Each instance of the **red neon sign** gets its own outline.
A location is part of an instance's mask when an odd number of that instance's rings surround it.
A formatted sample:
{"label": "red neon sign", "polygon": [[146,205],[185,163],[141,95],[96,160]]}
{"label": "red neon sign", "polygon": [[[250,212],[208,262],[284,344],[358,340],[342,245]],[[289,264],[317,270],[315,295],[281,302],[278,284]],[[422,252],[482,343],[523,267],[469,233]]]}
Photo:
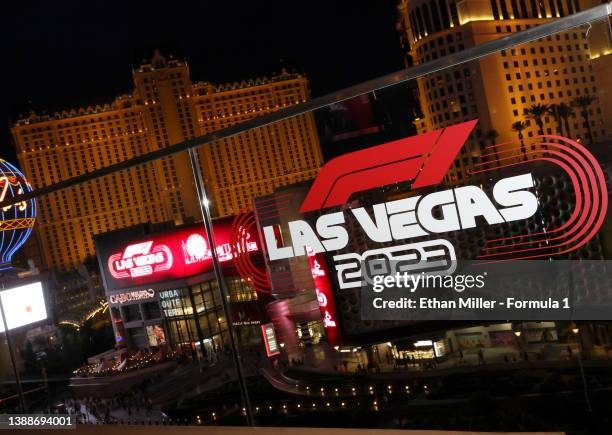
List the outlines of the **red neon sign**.
{"label": "red neon sign", "polygon": [[173,264],[173,256],[169,246],[161,244],[153,246],[154,241],[147,241],[127,246],[122,254],[114,254],[110,256],[108,262],[109,270],[112,276],[117,279],[151,275],[171,268]]}
{"label": "red neon sign", "polygon": [[324,326],[329,344],[334,345],[340,343],[340,334],[337,311],[328,269],[325,260],[323,253],[316,254],[313,250],[308,249],[308,256],[316,294]]}
{"label": "red neon sign", "polygon": [[[206,237],[204,228],[197,226],[148,236],[144,239],[134,240],[122,246],[114,243],[108,251],[104,261],[107,271],[106,278],[110,288],[122,288],[162,281],[180,279],[207,272],[212,271],[212,256],[211,247]],[[231,228],[227,223],[215,224],[214,231],[217,244],[216,252],[220,262],[230,262],[243,252],[259,251],[258,244],[247,235],[245,243],[234,246],[231,241]]]}

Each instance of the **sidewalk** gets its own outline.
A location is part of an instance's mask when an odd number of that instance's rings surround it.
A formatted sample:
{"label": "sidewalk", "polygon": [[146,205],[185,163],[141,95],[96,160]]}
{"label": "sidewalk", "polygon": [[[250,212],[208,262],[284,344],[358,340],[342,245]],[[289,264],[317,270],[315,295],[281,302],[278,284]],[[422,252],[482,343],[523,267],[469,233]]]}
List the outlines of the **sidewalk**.
{"label": "sidewalk", "polygon": [[[388,359],[386,355],[376,354],[376,369],[368,373],[389,373],[418,372],[465,367],[474,367],[486,365],[506,365],[542,362],[557,362],[562,363],[579,358],[579,349],[573,345],[570,358],[567,344],[548,343],[532,345],[525,351],[520,351],[516,348],[506,347],[496,347],[467,349],[432,360],[414,360],[402,362],[394,359]],[[349,353],[341,353],[326,345],[318,345],[302,350],[299,356],[304,363],[296,367],[290,364],[286,368],[295,368],[301,370],[323,374],[331,374],[354,373],[358,372],[358,366],[366,367],[368,359],[365,349]],[[609,356],[603,357],[590,357],[591,360],[612,360]],[[298,354],[294,352],[288,354],[289,361]],[[482,360],[478,355],[482,350]]]}

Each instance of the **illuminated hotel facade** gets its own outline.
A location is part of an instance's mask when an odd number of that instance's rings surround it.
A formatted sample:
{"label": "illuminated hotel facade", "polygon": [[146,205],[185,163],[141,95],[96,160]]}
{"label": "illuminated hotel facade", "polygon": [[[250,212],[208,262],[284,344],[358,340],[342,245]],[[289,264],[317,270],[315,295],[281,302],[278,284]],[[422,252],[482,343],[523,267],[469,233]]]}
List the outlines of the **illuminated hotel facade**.
{"label": "illuminated hotel facade", "polygon": [[[110,104],[46,115],[31,114],[13,124],[12,131],[21,167],[33,186],[42,187],[242,122],[309,99],[308,79],[300,74],[283,72],[271,77],[218,85],[207,82],[192,83],[187,62],[164,57],[157,51],[151,61],[133,70],[134,92],[116,97]],[[173,221],[178,224],[200,219],[200,212],[187,153],[181,153],[41,197],[37,229],[46,267],[72,269],[86,257],[94,254],[93,235],[144,222]],[[214,215],[221,217],[249,209],[251,197],[271,192],[275,187],[314,178],[322,162],[320,147],[312,114],[307,114],[213,143],[198,151],[199,162],[204,175]]]}
{"label": "illuminated hotel facade", "polygon": [[[525,114],[525,110],[536,104],[548,105],[571,104],[574,99],[586,95],[596,95],[600,103],[610,97],[610,90],[601,79],[610,81],[602,71],[612,67],[611,41],[605,40],[609,33],[603,27],[593,30],[589,36],[586,28],[579,28],[506,50],[418,79],[418,93],[423,116],[416,121],[417,132],[421,133],[476,118],[481,119],[466,148],[449,174],[449,181],[461,182],[467,172],[466,168],[478,161],[484,147],[495,143],[518,142],[518,133],[511,127],[514,123],[522,121],[528,125],[522,133],[526,141],[538,134],[538,125]],[[401,0],[398,5],[399,16],[397,26],[407,54],[407,63],[420,64],[456,53],[462,50],[593,7],[598,2],[585,0]],[[570,132],[561,129],[553,114],[547,113],[542,117],[544,134],[562,134],[588,143],[588,130],[579,108],[575,107],[569,119]],[[612,139],[612,132],[608,127],[612,121],[612,110],[596,102],[588,108],[592,134],[594,143]]]}

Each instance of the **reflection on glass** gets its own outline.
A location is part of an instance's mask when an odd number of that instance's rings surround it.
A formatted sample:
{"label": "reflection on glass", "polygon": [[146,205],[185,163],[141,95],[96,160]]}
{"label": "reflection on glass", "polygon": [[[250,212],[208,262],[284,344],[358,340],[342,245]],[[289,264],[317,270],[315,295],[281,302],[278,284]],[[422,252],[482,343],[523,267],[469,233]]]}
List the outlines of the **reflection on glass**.
{"label": "reflection on glass", "polygon": [[[486,417],[478,409],[468,420],[451,410],[414,413],[408,405],[418,401],[425,410],[438,398],[472,403],[474,388],[493,404],[492,396],[580,393],[579,419],[587,418],[582,405],[594,384],[608,389],[610,379],[582,360],[608,366],[612,345],[612,326],[604,320],[575,324],[565,321],[416,322],[412,320],[364,320],[361,308],[361,269],[368,251],[379,259],[398,246],[408,251],[405,261],[429,253],[406,238],[425,243],[439,237],[462,258],[479,258],[494,232],[499,239],[546,237],[571,218],[570,212],[579,202],[566,177],[547,173],[530,184],[539,209],[520,224],[501,219],[492,230],[476,223],[466,232],[425,229],[418,208],[425,197],[446,191],[451,199],[431,207],[430,222],[440,223],[457,204],[455,188],[470,185],[487,198],[493,197],[491,180],[503,172],[504,163],[518,165],[546,157],[567,137],[601,158],[612,140],[610,97],[611,40],[605,23],[594,23],[426,75],[411,82],[372,92],[199,147],[197,155],[214,218],[215,247],[206,239],[187,153],[174,154],[39,198],[40,216],[33,253],[37,267],[49,269],[50,303],[56,308],[58,331],[19,332],[23,372],[32,376],[64,366],[71,369],[70,393],[109,397],[123,392],[128,378],[143,389],[129,400],[158,411],[150,421],[237,425],[246,423],[230,351],[229,327],[234,329],[258,425],[338,425],[347,408],[359,415],[355,425],[366,427],[438,427],[464,429]],[[33,113],[15,123],[12,131],[24,172],[38,188],[302,103],[310,98],[308,77],[285,69],[272,76],[225,84],[193,81],[187,62],[156,53],[133,71],[134,89],[106,105],[48,114]],[[414,2],[398,1],[398,27],[407,66],[424,64],[585,9],[581,1]],[[562,258],[590,260],[610,258],[608,224],[584,246]],[[461,128],[467,140],[453,144],[456,154],[427,167],[439,150]],[[228,292],[222,296],[210,263],[212,251],[219,255]],[[330,185],[313,208],[303,209],[315,181]],[[431,170],[440,176],[419,187],[417,178]],[[393,216],[400,206],[408,223],[393,227]],[[526,421],[542,416],[518,403]],[[486,429],[517,430],[513,422],[501,427],[489,422]],[[97,416],[103,422],[121,421],[121,417]],[[336,178],[322,174],[336,165]],[[588,385],[584,366],[596,378]],[[510,372],[521,382],[507,382],[506,372]],[[387,417],[398,409],[404,420]],[[410,238],[400,231],[418,231]],[[491,390],[473,385],[496,385]]]}

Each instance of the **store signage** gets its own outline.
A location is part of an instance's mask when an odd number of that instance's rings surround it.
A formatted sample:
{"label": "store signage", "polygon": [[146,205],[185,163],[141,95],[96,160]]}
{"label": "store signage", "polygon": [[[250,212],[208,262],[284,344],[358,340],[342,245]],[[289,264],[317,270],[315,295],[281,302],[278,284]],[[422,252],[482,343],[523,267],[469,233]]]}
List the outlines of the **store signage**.
{"label": "store signage", "polygon": [[[123,237],[112,233],[96,237],[96,247],[104,274],[107,291],[116,290],[160,282],[182,279],[192,276],[212,271],[212,252],[203,227],[200,225],[136,238]],[[232,245],[231,227],[228,221],[214,224],[215,239],[217,243],[216,252],[220,262],[229,262],[244,252],[258,251],[259,247],[247,234],[246,242],[236,246]]]}
{"label": "store signage", "polygon": [[143,290],[137,290],[129,292],[125,292],[111,295],[108,298],[111,305],[123,304],[129,302],[133,302],[151,299],[155,298],[155,291],[152,289],[147,289]]}
{"label": "store signage", "polygon": [[416,347],[429,347],[433,346],[433,344],[432,340],[419,340],[413,344],[415,348]]}
{"label": "store signage", "polygon": [[275,333],[273,323],[268,323],[261,326],[262,334],[264,341],[267,356],[269,357],[274,356],[280,354],[280,348],[277,342]]}
{"label": "store signage", "polygon": [[[479,218],[489,226],[528,219],[534,216],[539,207],[532,172],[526,171],[518,175],[502,178],[492,183],[490,196],[480,186],[468,185],[376,204],[370,208],[356,207],[320,215],[312,225],[304,219],[288,222],[291,244],[281,245],[278,228],[269,225],[262,229],[270,261],[308,255],[307,250],[312,249],[315,254],[338,251],[349,246],[347,215],[351,216],[370,240],[384,246],[361,253],[352,252],[333,256],[340,289],[357,288],[363,286],[362,265],[367,265],[365,273],[370,275],[400,272],[416,273],[432,270],[442,273],[452,273],[456,265],[455,249],[449,241],[443,238],[411,243],[414,238],[475,228]],[[341,156],[330,161],[322,168],[302,204],[299,212],[306,213],[346,204],[353,193],[401,182],[412,181],[411,189],[439,185],[478,121],[474,120],[432,132],[399,140]],[[602,170],[594,156],[579,143],[554,135],[554,142],[545,142],[540,150],[527,160],[492,152],[484,163],[475,166],[473,173],[485,173],[509,166],[517,168],[539,160],[554,164],[567,172],[572,182],[576,198],[576,208],[569,223],[545,233],[530,234],[531,240],[522,240],[523,235],[517,235],[487,250],[479,257],[488,260],[548,257],[576,250],[594,236],[602,224],[607,208],[607,190]],[[376,267],[382,260],[389,267]],[[389,270],[393,265],[401,270]],[[402,243],[389,246],[393,241]]]}
{"label": "store signage", "polygon": [[173,257],[172,253],[167,245],[160,244],[153,246],[154,241],[148,241],[126,246],[123,253],[113,254],[109,259],[109,269],[112,275],[117,279],[132,277],[151,275],[155,273],[170,269],[173,263]]}
{"label": "store signage", "polygon": [[171,290],[167,290],[159,292],[160,298],[160,304],[164,314],[164,317],[168,318],[171,317],[193,314],[193,310],[191,306],[184,306],[183,303],[182,294],[181,290],[175,289]]}
{"label": "store signage", "polygon": [[434,353],[436,357],[443,357],[446,353],[446,347],[445,340],[443,339],[433,343]]}
{"label": "store signage", "polygon": [[337,313],[333,291],[326,262],[323,254],[314,252],[310,247],[308,250],[308,257],[310,265],[311,273],[315,287],[315,291],[322,318],[323,325],[325,329],[328,341],[331,345],[335,345],[340,342],[340,333],[337,319],[338,315]]}
{"label": "store signage", "polygon": [[258,320],[246,320],[244,321],[235,321],[231,323],[235,326],[246,326],[259,325],[261,322]]}

